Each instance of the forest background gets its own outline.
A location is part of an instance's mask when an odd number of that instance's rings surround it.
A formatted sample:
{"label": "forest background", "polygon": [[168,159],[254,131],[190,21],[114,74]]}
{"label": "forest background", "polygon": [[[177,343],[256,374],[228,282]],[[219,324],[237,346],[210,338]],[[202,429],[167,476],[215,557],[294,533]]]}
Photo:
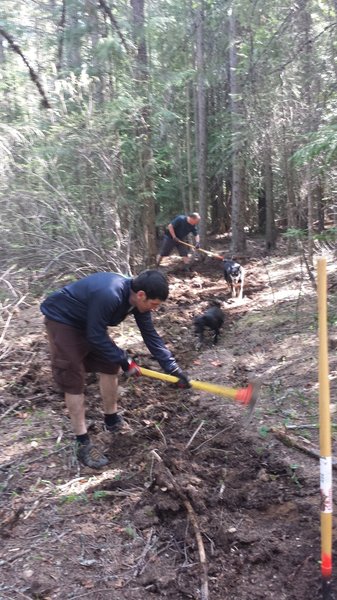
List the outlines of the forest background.
{"label": "forest background", "polygon": [[0,144],[1,260],[4,272],[22,270],[31,274],[30,281],[55,272],[83,274],[104,268],[129,273],[154,264],[161,230],[177,213],[198,210],[201,215],[201,242],[207,248],[207,234],[231,232],[231,252],[244,253],[247,231],[264,233],[267,250],[274,247],[278,231],[288,231],[290,252],[294,237],[307,239],[310,256],[315,235],[336,235],[337,57],[337,0],[260,1],[186,0],[115,0],[2,0],[0,11]]}

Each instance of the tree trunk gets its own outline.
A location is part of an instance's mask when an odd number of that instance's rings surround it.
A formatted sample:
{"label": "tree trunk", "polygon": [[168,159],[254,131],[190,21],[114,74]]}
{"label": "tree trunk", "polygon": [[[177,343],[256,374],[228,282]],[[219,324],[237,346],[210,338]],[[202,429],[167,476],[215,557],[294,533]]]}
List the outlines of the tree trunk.
{"label": "tree trunk", "polygon": [[276,233],[274,213],[273,185],[272,178],[271,151],[269,140],[265,139],[264,158],[264,185],[266,205],[266,229],[265,234],[266,248],[268,251],[274,249],[276,244]]}
{"label": "tree trunk", "polygon": [[[290,160],[290,157],[292,153],[287,140],[286,129],[284,125],[282,126],[283,140],[283,167],[286,185],[286,203],[287,225],[287,229],[296,229],[296,203],[294,189],[294,185],[293,166]],[[295,248],[295,242],[294,237],[290,236],[287,239],[287,249],[288,253],[292,253]]]}
{"label": "tree trunk", "polygon": [[60,19],[57,25],[57,45],[56,66],[56,70],[58,75],[60,75],[63,69],[64,63],[64,37],[66,21],[66,0],[62,0],[62,6]]}
{"label": "tree trunk", "polygon": [[313,225],[314,221],[313,214],[313,196],[311,186],[312,185],[311,178],[311,165],[309,164],[306,168],[305,184],[307,196],[307,216],[308,238],[308,251],[310,262],[312,262],[313,258]]}
{"label": "tree trunk", "polygon": [[[305,119],[304,120],[304,129],[309,134],[314,129],[314,123],[312,107],[312,92],[311,88],[312,82],[312,50],[311,37],[312,23],[311,16],[309,12],[306,0],[300,0],[299,7],[299,26],[302,30],[304,44],[303,65],[303,88],[304,110]],[[313,258],[313,216],[314,212],[312,190],[312,170],[311,161],[309,161],[304,169],[303,182],[304,197],[306,198],[308,242],[308,250],[309,260],[312,264]]]}
{"label": "tree trunk", "polygon": [[95,77],[95,84],[93,95],[96,105],[102,106],[104,102],[104,79],[103,75],[104,69],[96,50],[101,37],[100,32],[100,22],[98,17],[99,13],[98,13],[95,5],[91,2],[87,2],[87,7],[86,7],[90,20],[90,32],[92,51],[92,63],[93,73]]}
{"label": "tree trunk", "polygon": [[189,82],[186,86],[186,150],[187,169],[188,191],[188,200],[189,212],[194,212],[193,197],[193,190],[192,169],[191,146],[191,103],[190,99],[191,95],[191,87]]}
{"label": "tree trunk", "polygon": [[189,209],[186,195],[185,184],[182,169],[182,156],[181,147],[178,139],[177,141],[177,158],[176,162],[177,162],[176,166],[178,177],[180,192],[181,197],[184,210],[184,214],[190,212]]}
{"label": "tree trunk", "polygon": [[213,179],[213,183],[210,190],[211,198],[212,229],[212,233],[225,233],[226,229],[225,209],[225,204],[224,183],[222,175],[218,173]]}
{"label": "tree trunk", "polygon": [[318,230],[321,234],[325,229],[325,213],[324,196],[324,192],[323,183],[320,177],[318,176],[314,184],[313,192],[314,200],[315,205],[317,210],[317,224]]}
{"label": "tree trunk", "polygon": [[246,177],[243,150],[243,137],[242,133],[243,121],[243,110],[239,77],[237,71],[238,62],[236,21],[232,9],[229,10],[229,57],[230,75],[229,79],[230,87],[230,103],[231,113],[233,158],[232,159],[232,230],[231,250],[233,254],[245,252],[246,242],[244,230],[245,189],[245,181]]}
{"label": "tree trunk", "polygon": [[156,242],[155,209],[153,178],[152,166],[153,156],[151,144],[150,113],[148,98],[149,74],[149,69],[145,35],[145,25],[144,0],[131,0],[131,5],[133,13],[133,26],[134,42],[137,49],[134,73],[135,77],[135,85],[142,102],[140,110],[140,115],[137,124],[137,136],[139,145],[140,175],[140,188],[139,192],[142,209],[142,227],[145,245],[145,254],[144,261],[146,266],[154,266],[156,259]]}
{"label": "tree trunk", "polygon": [[266,192],[264,187],[261,187],[258,192],[258,230],[260,234],[265,235],[266,233]]}
{"label": "tree trunk", "polygon": [[68,34],[65,38],[66,53],[66,57],[68,68],[73,71],[78,75],[80,74],[82,64],[81,55],[81,45],[80,22],[80,16],[78,10],[78,5],[77,1],[72,1],[67,4],[68,14]]}
{"label": "tree trunk", "polygon": [[204,23],[203,0],[200,0],[196,12],[196,58],[197,80],[197,122],[198,134],[197,159],[198,181],[199,210],[201,219],[199,228],[200,232],[200,240],[202,245],[206,247],[207,219],[207,196],[206,173],[207,147],[207,139],[206,124],[207,120],[206,105],[205,75],[204,72]]}

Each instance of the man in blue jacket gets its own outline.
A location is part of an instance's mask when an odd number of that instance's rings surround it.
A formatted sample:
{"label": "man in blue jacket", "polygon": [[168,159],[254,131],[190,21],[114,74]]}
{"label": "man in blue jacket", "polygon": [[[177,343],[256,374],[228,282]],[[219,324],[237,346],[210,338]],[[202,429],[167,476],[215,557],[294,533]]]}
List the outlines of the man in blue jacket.
{"label": "man in blue jacket", "polygon": [[169,291],[167,282],[163,274],[155,270],[147,270],[132,279],[115,273],[99,272],[72,283],[53,293],[42,302],[41,310],[45,317],[45,323],[50,346],[53,377],[64,394],[72,425],[77,441],[77,457],[83,464],[93,468],[101,468],[109,462],[91,443],[86,427],[84,391],[86,371],[99,373],[99,383],[103,404],[105,428],[112,433],[122,429],[126,424],[117,412],[118,388],[118,373],[120,368],[128,375],[140,375],[139,367],[110,337],[106,328],[120,324],[129,314],[133,315],[146,345],[165,372],[178,376],[178,388],[190,388],[188,377],[181,369],[155,329],[152,322],[151,311],[155,310],[167,299]]}
{"label": "man in blue jacket", "polygon": [[200,249],[200,238],[198,232],[197,226],[200,220],[200,215],[197,213],[190,213],[188,216],[180,215],[174,218],[168,226],[165,232],[160,251],[160,253],[157,259],[157,266],[159,266],[163,257],[169,256],[174,248],[177,248],[179,254],[183,259],[184,264],[187,270],[189,261],[188,254],[188,247],[181,243],[180,240],[184,242],[186,237],[191,233],[195,236],[195,247]]}

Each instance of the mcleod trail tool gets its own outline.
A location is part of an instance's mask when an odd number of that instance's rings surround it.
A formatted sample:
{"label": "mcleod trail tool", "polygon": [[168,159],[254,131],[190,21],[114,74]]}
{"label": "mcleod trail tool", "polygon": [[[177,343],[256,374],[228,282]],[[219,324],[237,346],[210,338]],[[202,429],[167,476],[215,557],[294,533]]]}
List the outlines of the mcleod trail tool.
{"label": "mcleod trail tool", "polygon": [[[224,259],[224,257],[215,253],[199,248],[197,248],[198,251],[203,253],[214,258],[215,258],[219,259],[223,261]],[[177,239],[177,240],[179,243],[184,245],[193,249],[197,249],[193,245],[183,241],[178,238]]]}
{"label": "mcleod trail tool", "polygon": [[[232,388],[206,382],[195,380],[190,380],[190,384],[193,389],[204,391],[233,399],[249,408],[248,421],[252,413],[256,404],[260,387],[260,381],[251,382],[246,388]],[[177,383],[180,379],[174,376],[140,367],[140,373],[145,376],[171,383]]]}

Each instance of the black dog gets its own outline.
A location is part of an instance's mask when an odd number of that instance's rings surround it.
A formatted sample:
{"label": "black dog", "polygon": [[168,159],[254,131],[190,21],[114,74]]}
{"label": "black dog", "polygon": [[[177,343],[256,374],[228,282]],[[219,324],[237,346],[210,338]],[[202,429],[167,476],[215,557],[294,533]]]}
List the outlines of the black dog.
{"label": "black dog", "polygon": [[230,260],[224,259],[224,277],[230,288],[232,298],[235,298],[237,295],[237,290],[239,299],[242,299],[243,294],[244,274],[244,270],[242,266],[234,261]]}
{"label": "black dog", "polygon": [[198,345],[200,348],[204,341],[204,331],[206,327],[213,331],[213,343],[216,344],[217,343],[220,330],[224,322],[224,314],[218,304],[214,303],[214,305],[207,309],[203,314],[199,316],[194,318],[194,323],[195,333],[198,337]]}

